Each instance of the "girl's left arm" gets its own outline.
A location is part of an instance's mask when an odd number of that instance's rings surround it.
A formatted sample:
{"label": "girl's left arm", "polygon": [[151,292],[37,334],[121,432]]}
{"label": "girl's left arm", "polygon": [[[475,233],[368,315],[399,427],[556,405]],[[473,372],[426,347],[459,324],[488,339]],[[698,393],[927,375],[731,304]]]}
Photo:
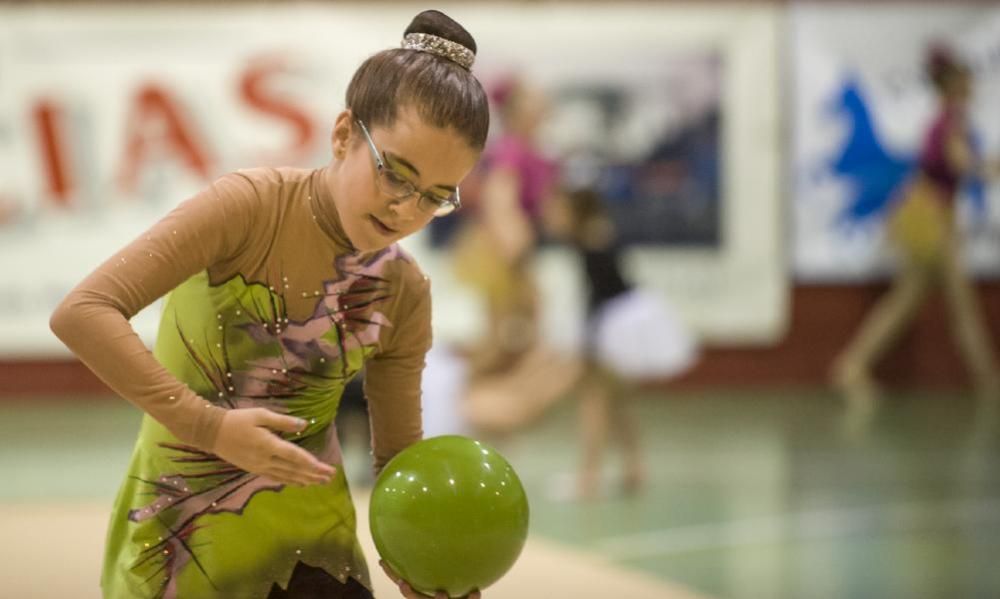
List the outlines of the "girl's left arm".
{"label": "girl's left arm", "polygon": [[377,474],[397,452],[422,439],[421,381],[426,355],[432,340],[430,283],[421,274],[402,286],[394,315],[389,315],[393,327],[388,331],[389,339],[381,351],[367,361],[364,385],[371,425],[374,467]]}

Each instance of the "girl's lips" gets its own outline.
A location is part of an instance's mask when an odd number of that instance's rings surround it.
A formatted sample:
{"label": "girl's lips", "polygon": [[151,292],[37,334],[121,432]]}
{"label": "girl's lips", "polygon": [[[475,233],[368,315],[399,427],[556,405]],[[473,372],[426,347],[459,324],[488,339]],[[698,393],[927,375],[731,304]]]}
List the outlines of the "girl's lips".
{"label": "girl's lips", "polygon": [[369,220],[372,222],[374,228],[381,234],[385,236],[394,236],[397,232],[396,230],[389,227],[377,218],[372,215],[368,215]]}

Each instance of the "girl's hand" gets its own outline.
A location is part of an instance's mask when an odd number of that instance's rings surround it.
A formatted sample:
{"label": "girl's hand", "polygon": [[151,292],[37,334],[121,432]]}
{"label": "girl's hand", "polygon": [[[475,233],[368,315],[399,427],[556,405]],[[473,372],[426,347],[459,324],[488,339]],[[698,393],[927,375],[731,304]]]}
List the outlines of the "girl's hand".
{"label": "girl's hand", "polygon": [[[432,597],[418,592],[412,589],[412,587],[397,574],[382,560],[379,561],[380,565],[392,581],[398,585],[401,594],[407,599],[449,599],[449,596],[443,591],[439,591]],[[462,599],[480,599],[481,595],[477,589]]]}
{"label": "girl's hand", "polygon": [[280,414],[264,408],[248,408],[227,411],[223,417],[213,450],[222,459],[248,472],[269,477],[283,484],[298,485],[321,484],[329,482],[336,469],[318,459],[308,451],[288,441],[282,439],[272,431],[299,432],[308,424],[302,419]]}

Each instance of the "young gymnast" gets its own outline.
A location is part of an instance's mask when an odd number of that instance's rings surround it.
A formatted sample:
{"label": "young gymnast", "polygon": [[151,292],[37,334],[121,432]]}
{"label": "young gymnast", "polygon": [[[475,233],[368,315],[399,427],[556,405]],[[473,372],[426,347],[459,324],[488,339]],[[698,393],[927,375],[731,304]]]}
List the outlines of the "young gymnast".
{"label": "young gymnast", "polygon": [[[105,598],[199,598],[372,597],[369,573],[356,537],[356,516],[343,471],[334,420],[344,386],[364,365],[376,470],[398,452],[421,437],[420,378],[431,337],[430,283],[396,242],[460,207],[458,185],[472,169],[484,147],[489,123],[486,94],[471,71],[477,44],[462,26],[438,11],[424,11],[404,31],[401,47],[382,51],[365,60],[351,79],[344,108],[333,125],[330,163],[320,169],[260,168],[230,173],[184,203],[96,269],[69,294],[51,317],[52,329],[107,385],[145,412],[127,475],[113,507],[101,580]],[[148,351],[127,321],[164,294],[167,298],[154,351]],[[420,597],[389,571],[405,596]]]}

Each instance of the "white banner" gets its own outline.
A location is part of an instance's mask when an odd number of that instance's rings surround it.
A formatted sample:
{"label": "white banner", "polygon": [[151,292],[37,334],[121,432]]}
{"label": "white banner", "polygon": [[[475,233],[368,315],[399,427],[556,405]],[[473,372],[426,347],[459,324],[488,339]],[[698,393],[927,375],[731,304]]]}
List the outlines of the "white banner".
{"label": "white banner", "polygon": [[[954,49],[972,68],[975,80],[971,111],[972,127],[986,157],[1000,156],[1000,8],[979,4],[934,5],[929,3],[836,5],[825,3],[799,3],[791,7],[791,60],[794,105],[793,148],[793,251],[795,279],[802,281],[860,280],[881,276],[892,267],[893,255],[884,237],[883,216],[892,192],[912,174],[923,139],[939,108],[935,95],[922,70],[930,45],[941,42]],[[966,259],[979,275],[1000,275],[1000,185],[975,182],[963,189],[957,205],[966,241]]]}
{"label": "white banner", "polygon": [[[316,166],[328,162],[328,133],[354,69],[371,53],[395,45],[417,7],[397,4],[374,7],[301,5],[212,7],[114,5],[81,7],[0,7],[0,264],[5,279],[0,291],[0,356],[56,355],[64,351],[48,329],[48,318],[59,299],[97,264],[215,176],[235,169],[270,164]],[[552,91],[603,79],[629,86],[670,84],[655,78],[657,60],[710,54],[720,59],[722,190],[718,244],[708,248],[651,248],[629,256],[639,283],[665,293],[705,336],[754,341],[772,339],[784,329],[785,276],[779,259],[777,77],[778,14],[775,8],[746,6],[702,9],[637,5],[493,4],[444,7],[475,34],[480,48],[476,71],[482,79],[515,68]],[[480,325],[477,300],[453,284],[446,254],[436,251],[422,235],[408,243],[435,280],[435,323],[438,339],[468,338]],[[570,343],[577,338],[582,305],[574,262],[561,252],[552,252],[540,261],[547,305],[558,306],[547,325],[554,337]],[[642,148],[658,125],[633,119],[630,135],[615,143]],[[547,142],[554,148],[565,147],[579,137],[572,120],[560,122]],[[151,340],[159,317],[154,306],[132,321],[144,339]]]}

